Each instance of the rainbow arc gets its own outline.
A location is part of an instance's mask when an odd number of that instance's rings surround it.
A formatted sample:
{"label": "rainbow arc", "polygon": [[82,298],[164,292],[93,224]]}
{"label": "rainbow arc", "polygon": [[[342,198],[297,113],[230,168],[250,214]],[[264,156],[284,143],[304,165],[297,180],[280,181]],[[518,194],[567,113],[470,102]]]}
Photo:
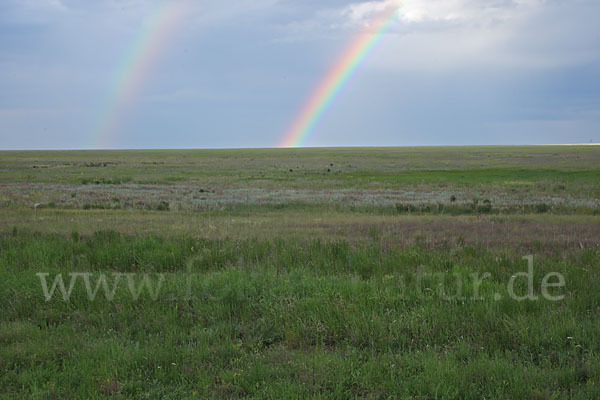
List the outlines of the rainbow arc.
{"label": "rainbow arc", "polygon": [[189,9],[190,2],[186,0],[169,0],[162,3],[161,7],[157,8],[141,29],[125,56],[121,61],[111,82],[104,104],[101,108],[93,127],[91,134],[91,140],[94,147],[106,147],[111,145],[119,128],[119,124],[123,114],[135,99],[141,87],[151,74],[153,67],[170,42],[171,38]]}
{"label": "rainbow arc", "polygon": [[400,6],[389,8],[381,16],[370,24],[368,28],[354,39],[342,55],[316,87],[295,119],[280,141],[279,147],[295,147],[302,146],[332,103],[356,72],[359,67],[376,45],[391,28],[399,18]]}

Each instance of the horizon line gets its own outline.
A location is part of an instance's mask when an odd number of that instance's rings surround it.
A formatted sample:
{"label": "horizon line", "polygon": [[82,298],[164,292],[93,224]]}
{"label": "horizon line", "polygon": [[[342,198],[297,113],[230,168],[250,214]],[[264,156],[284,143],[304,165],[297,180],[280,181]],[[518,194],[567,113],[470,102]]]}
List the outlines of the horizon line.
{"label": "horizon line", "polygon": [[9,149],[0,149],[1,152],[22,151],[133,151],[188,150],[282,150],[323,149],[339,149],[382,148],[423,148],[446,147],[524,147],[565,146],[600,146],[600,142],[594,142],[592,143],[560,143],[538,144],[454,144],[450,145],[446,144],[420,145],[357,145],[319,146],[283,147],[272,146],[246,147],[147,147],[97,148],[51,148]]}

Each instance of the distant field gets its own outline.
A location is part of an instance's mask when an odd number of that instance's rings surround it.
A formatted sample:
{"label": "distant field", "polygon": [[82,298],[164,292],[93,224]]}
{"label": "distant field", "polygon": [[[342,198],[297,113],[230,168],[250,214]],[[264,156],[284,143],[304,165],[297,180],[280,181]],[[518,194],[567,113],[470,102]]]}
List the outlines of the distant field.
{"label": "distant field", "polygon": [[228,188],[246,187],[250,184],[263,188],[314,188],[314,183],[320,188],[385,187],[389,185],[452,182],[467,185],[473,185],[497,182],[513,183],[568,178],[577,182],[592,182],[600,170],[600,146],[549,146],[499,147],[426,147],[404,148],[274,149],[218,150],[146,150],[92,151],[0,151],[1,168],[0,181],[4,183],[34,182],[73,184],[101,182],[161,183],[196,182]]}
{"label": "distant field", "polygon": [[[0,152],[0,398],[115,398],[228,399],[232,398],[579,399],[600,398],[600,166],[600,146],[535,146],[531,147],[497,147],[106,151]],[[517,275],[529,271],[525,256],[533,256],[531,287],[537,299],[515,299],[511,293],[523,296],[530,290],[528,278]],[[546,298],[541,288],[545,277],[556,272],[565,279],[563,286],[553,274]],[[64,296],[74,275],[72,293]]]}
{"label": "distant field", "polygon": [[561,213],[578,211],[588,214],[599,208],[600,188],[600,147],[590,146],[537,146],[531,147],[384,148],[275,150],[190,150],[118,151],[30,152],[0,152],[0,205],[5,208],[24,207],[90,208],[153,209],[168,201],[170,209],[198,211],[244,207],[300,206],[315,205],[319,208],[347,209],[353,207],[384,209],[411,205],[407,211],[428,212],[422,205],[448,204],[448,212],[465,213],[463,206],[488,200],[495,211],[507,209],[511,212],[535,212],[538,205],[543,204]]}

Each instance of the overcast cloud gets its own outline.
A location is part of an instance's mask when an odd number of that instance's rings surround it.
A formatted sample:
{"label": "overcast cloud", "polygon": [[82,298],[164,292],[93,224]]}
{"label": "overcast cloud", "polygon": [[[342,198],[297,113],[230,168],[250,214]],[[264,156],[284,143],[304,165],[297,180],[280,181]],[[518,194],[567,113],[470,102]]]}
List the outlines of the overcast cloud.
{"label": "overcast cloud", "polygon": [[306,144],[318,146],[341,145],[523,144],[599,142],[600,130],[600,4],[597,0],[433,0],[333,1],[303,0],[187,0],[185,13],[143,76],[134,97],[114,113],[115,123],[110,142],[99,141],[97,129],[113,96],[115,77],[143,29],[150,23],[166,1],[142,0],[3,0],[0,4],[0,149],[42,148],[275,147],[313,89],[355,35],[384,11],[400,7],[398,21],[371,53],[314,130]]}

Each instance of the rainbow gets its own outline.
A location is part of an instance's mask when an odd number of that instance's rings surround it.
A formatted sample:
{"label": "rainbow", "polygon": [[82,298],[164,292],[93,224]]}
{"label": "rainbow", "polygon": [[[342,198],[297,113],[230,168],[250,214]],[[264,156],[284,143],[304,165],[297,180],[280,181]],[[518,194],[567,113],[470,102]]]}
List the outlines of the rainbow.
{"label": "rainbow", "polygon": [[389,9],[377,20],[372,23],[368,29],[353,40],[346,50],[317,86],[292,124],[282,137],[278,147],[297,147],[303,145],[321,118],[370,52],[399,18],[400,6]]}
{"label": "rainbow", "polygon": [[93,147],[110,147],[117,132],[120,119],[128,106],[134,101],[142,84],[151,74],[152,67],[168,44],[170,39],[186,12],[189,4],[187,0],[169,0],[161,3],[161,7],[157,8],[143,26],[124,57],[119,64],[115,74],[112,78],[106,98],[91,132],[91,143]]}

